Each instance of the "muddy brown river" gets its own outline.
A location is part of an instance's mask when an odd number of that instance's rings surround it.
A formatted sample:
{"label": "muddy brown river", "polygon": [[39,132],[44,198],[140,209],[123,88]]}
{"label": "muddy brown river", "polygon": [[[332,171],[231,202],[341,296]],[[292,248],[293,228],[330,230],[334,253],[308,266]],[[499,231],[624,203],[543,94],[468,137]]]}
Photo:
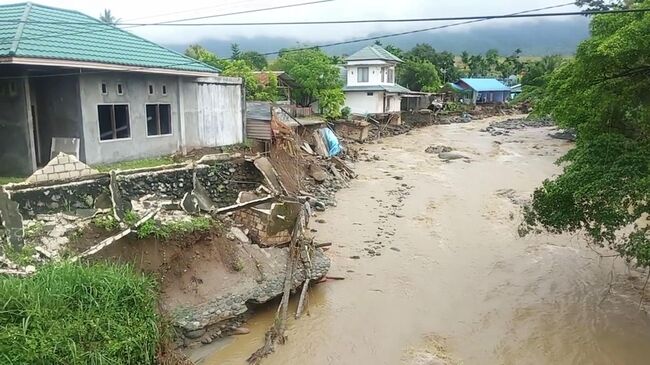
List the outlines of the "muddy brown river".
{"label": "muddy brown river", "polygon": [[[380,155],[380,161],[356,163],[359,179],[337,195],[338,206],[318,215],[327,223],[312,223],[319,242],[333,242],[331,275],[346,277],[344,281],[329,281],[310,289],[309,316],[289,322],[287,343],[262,362],[269,365],[288,364],[408,364],[417,365],[456,364],[650,364],[650,319],[639,307],[644,275],[628,269],[622,261],[598,256],[579,235],[541,235],[519,238],[520,205],[543,180],[560,172],[554,161],[571,147],[570,143],[548,138],[549,128],[516,130],[509,136],[494,136],[480,131],[490,120],[424,128],[365,147],[370,155]],[[202,349],[193,355],[204,365],[241,365],[261,345],[276,309],[270,307],[251,318],[249,335],[230,338]],[[436,155],[423,152],[429,145],[446,145],[470,158],[444,163]]]}

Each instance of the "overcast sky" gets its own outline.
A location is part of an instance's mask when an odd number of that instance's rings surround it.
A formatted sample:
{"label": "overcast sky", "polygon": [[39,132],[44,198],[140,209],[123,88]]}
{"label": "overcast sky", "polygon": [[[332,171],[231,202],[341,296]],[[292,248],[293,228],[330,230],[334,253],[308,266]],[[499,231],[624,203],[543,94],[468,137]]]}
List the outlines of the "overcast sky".
{"label": "overcast sky", "polygon": [[[200,20],[200,22],[217,22],[323,20],[432,17],[505,14],[566,3],[571,0],[427,0],[335,0],[331,2],[242,15],[237,15]],[[194,42],[210,38],[227,39],[234,37],[255,37],[261,35],[291,38],[306,42],[338,41],[366,36],[372,33],[400,31],[441,25],[445,23],[402,23],[398,24],[368,24],[342,25],[251,27],[137,27],[129,30],[157,42],[169,44]],[[109,8],[115,16],[125,22],[145,23],[211,15],[308,2],[311,0],[193,0],[171,1],[112,0],[108,1],[90,0],[36,0],[36,3],[78,10],[97,18],[104,8]],[[481,24],[502,24],[509,20],[492,20]],[[550,11],[564,11],[575,10],[574,5]],[[470,29],[471,25],[453,28],[458,31]],[[557,18],[549,21],[569,21],[573,18]],[[18,2],[0,0],[0,4]]]}

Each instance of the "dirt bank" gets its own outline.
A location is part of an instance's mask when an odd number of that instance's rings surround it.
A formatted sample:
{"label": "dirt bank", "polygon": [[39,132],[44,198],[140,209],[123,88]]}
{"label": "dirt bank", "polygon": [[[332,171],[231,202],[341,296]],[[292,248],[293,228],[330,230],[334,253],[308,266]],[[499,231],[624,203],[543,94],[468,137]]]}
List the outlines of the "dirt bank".
{"label": "dirt bank", "polygon": [[[644,284],[637,273],[629,270],[620,262],[599,258],[580,237],[545,235],[518,238],[519,207],[542,180],[560,172],[554,161],[571,147],[569,142],[549,138],[550,128],[523,128],[499,136],[480,131],[497,119],[428,127],[363,147],[378,159],[356,163],[359,179],[337,195],[338,206],[318,215],[327,223],[313,225],[319,241],[336,243],[328,255],[333,259],[331,275],[346,276],[346,280],[322,284],[314,288],[309,301],[311,316],[289,323],[289,341],[266,360],[264,364],[434,364],[441,359],[451,363],[452,358],[467,364],[642,364],[650,357],[650,323],[644,311],[639,311],[639,288]],[[255,316],[248,324],[252,334],[215,343],[212,353],[199,354],[207,365],[240,364],[260,345],[276,308],[271,308]],[[424,150],[433,145],[448,146],[466,158],[448,161]]]}

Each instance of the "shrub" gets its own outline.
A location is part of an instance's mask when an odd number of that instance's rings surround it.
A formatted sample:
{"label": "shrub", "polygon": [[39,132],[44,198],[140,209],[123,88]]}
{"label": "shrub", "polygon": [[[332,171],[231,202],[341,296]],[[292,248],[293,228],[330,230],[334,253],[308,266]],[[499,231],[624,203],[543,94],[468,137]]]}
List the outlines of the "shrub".
{"label": "shrub", "polygon": [[350,117],[351,113],[351,108],[346,106],[341,109],[341,113],[340,113],[342,118],[347,120]]}
{"label": "shrub", "polygon": [[156,311],[156,286],[153,280],[134,273],[129,266],[97,265],[90,266],[81,264],[61,263],[46,266],[29,278],[0,277],[0,322],[3,328],[0,332],[0,364],[151,364],[155,362],[156,350],[162,336],[159,325],[159,317]]}
{"label": "shrub", "polygon": [[119,223],[111,213],[102,215],[98,215],[92,219],[92,223],[97,227],[109,232],[113,231],[119,228]]}
{"label": "shrub", "polygon": [[212,219],[205,217],[196,217],[189,220],[178,221],[166,223],[160,223],[153,220],[149,220],[139,227],[137,231],[138,238],[143,239],[149,237],[154,237],[160,240],[164,240],[196,232],[208,232],[215,223]]}

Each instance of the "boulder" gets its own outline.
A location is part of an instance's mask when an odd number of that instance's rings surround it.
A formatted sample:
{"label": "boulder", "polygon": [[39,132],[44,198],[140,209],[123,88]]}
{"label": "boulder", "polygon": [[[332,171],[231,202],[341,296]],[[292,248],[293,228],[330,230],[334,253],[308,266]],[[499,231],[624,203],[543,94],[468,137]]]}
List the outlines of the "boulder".
{"label": "boulder", "polygon": [[427,153],[432,154],[436,154],[450,152],[453,150],[451,147],[440,145],[433,145],[435,146],[430,146],[424,151]]}
{"label": "boulder", "polygon": [[444,153],[439,153],[438,156],[440,159],[448,161],[451,160],[464,159],[468,159],[468,157],[457,152],[442,152]]}
{"label": "boulder", "polygon": [[321,183],[327,180],[328,176],[327,172],[321,167],[318,165],[313,163],[309,166],[309,170],[308,172],[309,174],[316,182]]}

